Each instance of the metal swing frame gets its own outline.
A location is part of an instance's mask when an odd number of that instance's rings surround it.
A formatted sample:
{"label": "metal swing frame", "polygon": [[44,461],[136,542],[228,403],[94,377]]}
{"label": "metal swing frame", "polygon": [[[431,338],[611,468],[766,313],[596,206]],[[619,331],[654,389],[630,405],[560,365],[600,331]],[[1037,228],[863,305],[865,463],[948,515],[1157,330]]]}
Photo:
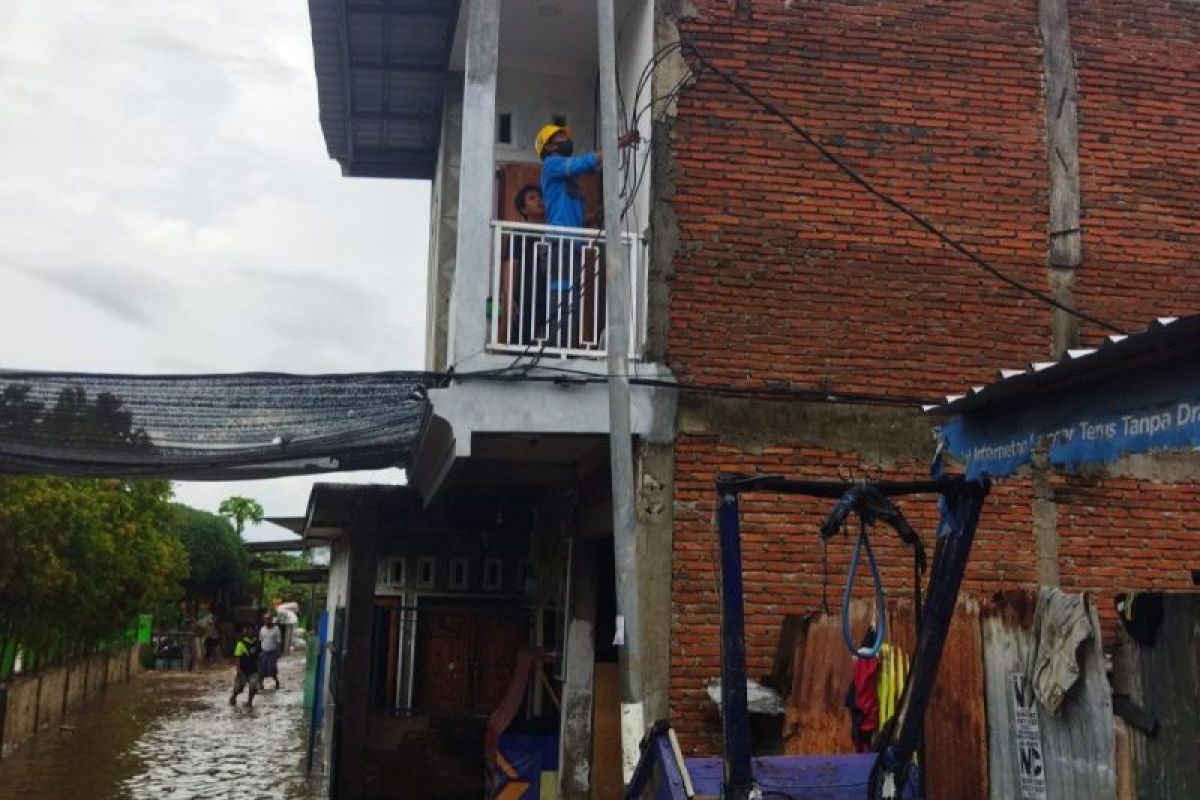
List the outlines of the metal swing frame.
{"label": "metal swing frame", "polygon": [[[873,769],[870,796],[876,798],[885,775],[890,773],[896,786],[902,786],[922,737],[924,714],[932,693],[982,507],[990,487],[986,481],[970,481],[958,476],[925,481],[869,483],[885,497],[938,494],[942,518],[921,619],[920,632],[910,673],[892,725],[886,732]],[[777,476],[722,474],[717,479],[721,580],[721,707],[723,731],[723,799],[728,800],[750,800],[755,789],[750,742],[744,619],[744,604],[739,501],[741,495],[756,493],[792,494],[831,499],[841,498],[861,483],[792,480]]]}

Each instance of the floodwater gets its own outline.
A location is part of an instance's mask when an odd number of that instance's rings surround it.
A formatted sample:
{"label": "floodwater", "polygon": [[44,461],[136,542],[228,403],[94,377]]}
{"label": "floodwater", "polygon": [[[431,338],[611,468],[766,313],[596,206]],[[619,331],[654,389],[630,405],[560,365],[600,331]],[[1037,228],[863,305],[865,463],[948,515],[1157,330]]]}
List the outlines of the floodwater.
{"label": "floodwater", "polygon": [[228,705],[233,676],[233,665],[210,668],[200,672],[153,672],[109,688],[100,696],[66,717],[59,728],[43,731],[0,763],[0,800],[125,800],[190,800],[194,798],[237,798],[241,800],[314,800],[321,795],[305,777],[307,731],[303,716],[304,655],[292,654],[279,661],[282,688],[259,693],[252,708],[245,708],[247,693],[243,692],[236,707]]}

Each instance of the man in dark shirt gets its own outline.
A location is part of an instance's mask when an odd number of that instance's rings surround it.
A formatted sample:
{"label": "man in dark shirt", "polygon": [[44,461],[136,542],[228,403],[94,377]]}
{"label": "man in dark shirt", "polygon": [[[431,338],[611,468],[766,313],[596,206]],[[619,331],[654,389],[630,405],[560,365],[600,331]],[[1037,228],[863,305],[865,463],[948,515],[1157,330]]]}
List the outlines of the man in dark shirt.
{"label": "man in dark shirt", "polygon": [[243,689],[249,687],[249,696],[246,706],[251,708],[255,696],[259,690],[258,664],[260,649],[259,643],[252,630],[251,626],[243,625],[241,629],[239,639],[235,645],[234,654],[236,662],[236,670],[234,688],[229,700],[229,705],[235,705],[237,697]]}

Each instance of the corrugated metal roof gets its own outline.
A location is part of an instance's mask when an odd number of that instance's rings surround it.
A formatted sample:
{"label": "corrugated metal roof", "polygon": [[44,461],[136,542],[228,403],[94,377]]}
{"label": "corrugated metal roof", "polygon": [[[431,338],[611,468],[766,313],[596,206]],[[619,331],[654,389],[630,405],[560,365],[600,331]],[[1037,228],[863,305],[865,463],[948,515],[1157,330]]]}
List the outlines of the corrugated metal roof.
{"label": "corrugated metal roof", "polygon": [[1131,335],[1109,335],[1097,349],[1070,349],[1058,361],[1034,362],[1022,368],[998,370],[998,381],[991,384],[972,387],[962,394],[947,395],[944,403],[922,407],[929,414],[961,414],[1027,401],[1039,396],[1072,388],[1081,388],[1101,378],[1154,365],[1200,352],[1200,314],[1181,318],[1166,317],[1155,320],[1144,332]]}
{"label": "corrugated metal roof", "polygon": [[440,131],[445,75],[460,5],[459,0],[309,0],[320,119],[329,155],[340,163],[343,174],[352,176],[430,179],[434,175]]}

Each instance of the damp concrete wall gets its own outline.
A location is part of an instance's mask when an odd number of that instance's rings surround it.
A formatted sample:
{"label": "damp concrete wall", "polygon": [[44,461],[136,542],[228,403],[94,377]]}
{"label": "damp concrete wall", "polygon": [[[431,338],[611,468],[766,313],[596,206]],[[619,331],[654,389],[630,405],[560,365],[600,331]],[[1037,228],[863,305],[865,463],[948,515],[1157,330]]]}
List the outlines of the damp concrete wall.
{"label": "damp concrete wall", "polygon": [[59,721],[62,717],[65,703],[68,674],[68,669],[64,666],[50,667],[42,672],[39,679],[37,717],[36,729],[40,731]]}
{"label": "damp concrete wall", "polygon": [[41,669],[32,673],[19,675],[0,685],[0,758],[6,757],[23,743],[40,731],[61,723],[65,716],[102,692],[109,685],[126,681],[138,672],[138,646],[106,654],[99,654],[74,660],[68,664]]}
{"label": "damp concrete wall", "polygon": [[64,693],[64,710],[69,712],[82,706],[87,695],[86,687],[87,660],[76,660],[66,667],[67,677]]}
{"label": "damp concrete wall", "polygon": [[30,678],[11,681],[4,689],[4,712],[3,723],[0,728],[3,732],[3,740],[0,744],[0,757],[5,757],[23,741],[36,732],[39,692],[39,677],[31,676]]}

